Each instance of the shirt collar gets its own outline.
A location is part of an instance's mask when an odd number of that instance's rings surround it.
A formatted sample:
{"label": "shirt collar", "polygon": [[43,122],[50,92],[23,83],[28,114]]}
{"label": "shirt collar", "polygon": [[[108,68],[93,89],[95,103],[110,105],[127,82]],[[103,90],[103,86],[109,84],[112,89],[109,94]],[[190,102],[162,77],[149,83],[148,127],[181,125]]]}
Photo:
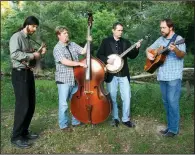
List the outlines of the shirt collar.
{"label": "shirt collar", "polygon": [[114,42],[118,42],[122,39],[120,37],[118,41],[117,41],[113,38],[115,37],[113,35],[112,38]]}
{"label": "shirt collar", "polygon": [[22,30],[20,31],[22,35],[26,38],[30,38],[30,36],[23,32],[25,31]]}
{"label": "shirt collar", "polygon": [[165,38],[164,36],[164,38],[168,40],[172,40],[171,39],[175,33],[173,33],[169,38]]}
{"label": "shirt collar", "polygon": [[59,41],[58,43],[63,47],[69,46],[70,45],[70,41],[66,46],[63,42]]}

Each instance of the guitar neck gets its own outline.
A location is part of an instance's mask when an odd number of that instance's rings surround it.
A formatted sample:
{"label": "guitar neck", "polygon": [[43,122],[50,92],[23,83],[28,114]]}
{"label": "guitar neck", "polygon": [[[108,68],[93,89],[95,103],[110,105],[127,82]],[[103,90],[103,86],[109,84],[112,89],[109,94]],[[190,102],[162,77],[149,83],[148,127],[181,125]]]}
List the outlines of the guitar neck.
{"label": "guitar neck", "polygon": [[[174,45],[179,45],[184,43],[185,41],[185,39],[182,39],[178,41],[175,43],[171,43]],[[164,48],[164,49],[157,53],[157,55],[159,55],[163,53],[168,50],[168,46]],[[169,52],[170,52],[170,51],[169,50]]]}
{"label": "guitar neck", "polygon": [[142,42],[143,40],[142,38],[141,40],[137,42],[130,47],[121,54],[118,56],[122,58],[123,57],[129,52],[136,47],[138,42]]}

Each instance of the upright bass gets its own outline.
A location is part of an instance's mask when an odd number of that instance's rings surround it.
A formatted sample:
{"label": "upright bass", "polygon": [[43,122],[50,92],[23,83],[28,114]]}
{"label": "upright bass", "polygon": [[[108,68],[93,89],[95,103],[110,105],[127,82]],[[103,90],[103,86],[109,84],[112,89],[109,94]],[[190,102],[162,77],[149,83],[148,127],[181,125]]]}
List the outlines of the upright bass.
{"label": "upright bass", "polygon": [[[72,96],[70,108],[72,114],[75,118],[81,122],[85,123],[96,124],[100,123],[107,119],[111,112],[111,102],[109,94],[104,90],[103,83],[106,71],[106,69],[105,64],[98,59],[91,56],[90,53],[90,41],[87,41],[87,51],[86,58],[85,58],[81,60],[80,61],[87,64],[87,68],[79,67],[81,66],[74,67],[74,72],[75,78],[78,84],[78,89],[76,93]],[[92,18],[92,13],[88,13],[88,24],[87,39],[90,35],[90,30],[92,26],[93,16]]]}

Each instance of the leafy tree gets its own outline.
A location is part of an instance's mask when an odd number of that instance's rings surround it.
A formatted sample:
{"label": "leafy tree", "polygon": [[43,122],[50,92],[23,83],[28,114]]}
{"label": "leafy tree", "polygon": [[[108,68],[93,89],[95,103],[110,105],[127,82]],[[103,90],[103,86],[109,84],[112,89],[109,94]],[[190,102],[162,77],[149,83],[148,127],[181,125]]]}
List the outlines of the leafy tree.
{"label": "leafy tree", "polygon": [[[129,60],[130,72],[135,73],[142,72],[145,61],[145,49],[155,40],[160,36],[159,25],[159,21],[164,18],[172,18],[175,24],[177,33],[186,38],[187,52],[194,54],[194,25],[193,12],[194,2],[181,2],[149,1],[114,1],[110,2],[106,1],[37,1],[25,1],[22,7],[23,8],[15,7],[8,13],[1,15],[1,53],[3,57],[2,61],[7,61],[9,58],[9,40],[11,36],[18,28],[22,26],[24,20],[27,16],[32,15],[36,16],[40,21],[40,25],[37,33],[31,37],[40,43],[43,41],[47,44],[48,51],[43,62],[46,68],[54,68],[53,48],[57,42],[56,36],[54,31],[56,26],[60,25],[64,25],[68,27],[71,35],[71,40],[83,46],[86,42],[87,26],[88,26],[87,19],[88,18],[87,13],[92,11],[94,19],[91,32],[93,38],[92,47],[93,54],[95,54],[101,43],[102,39],[111,34],[111,27],[114,22],[119,21],[123,23],[124,27],[124,37],[128,39],[133,43],[137,41],[147,34],[151,33],[151,38],[143,43],[141,47],[139,56],[134,60]],[[184,59],[189,59],[188,65],[193,63],[191,57],[187,57]]]}

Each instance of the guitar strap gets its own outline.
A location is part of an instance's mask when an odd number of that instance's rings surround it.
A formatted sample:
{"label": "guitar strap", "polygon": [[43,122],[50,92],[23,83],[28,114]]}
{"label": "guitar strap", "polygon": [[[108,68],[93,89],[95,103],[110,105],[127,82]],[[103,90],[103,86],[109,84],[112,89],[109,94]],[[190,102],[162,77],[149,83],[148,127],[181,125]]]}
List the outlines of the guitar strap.
{"label": "guitar strap", "polygon": [[71,57],[71,60],[74,61],[73,57],[69,49],[68,44],[66,47]]}
{"label": "guitar strap", "polygon": [[169,42],[166,47],[168,47],[169,46],[171,42],[175,42],[176,39],[178,35],[175,33]]}
{"label": "guitar strap", "polygon": [[[172,37],[169,42],[165,48],[167,48],[170,44],[171,42],[175,42],[176,39],[178,35],[175,33]],[[165,52],[162,53],[165,55],[167,55],[168,54],[170,50],[167,49]]]}

